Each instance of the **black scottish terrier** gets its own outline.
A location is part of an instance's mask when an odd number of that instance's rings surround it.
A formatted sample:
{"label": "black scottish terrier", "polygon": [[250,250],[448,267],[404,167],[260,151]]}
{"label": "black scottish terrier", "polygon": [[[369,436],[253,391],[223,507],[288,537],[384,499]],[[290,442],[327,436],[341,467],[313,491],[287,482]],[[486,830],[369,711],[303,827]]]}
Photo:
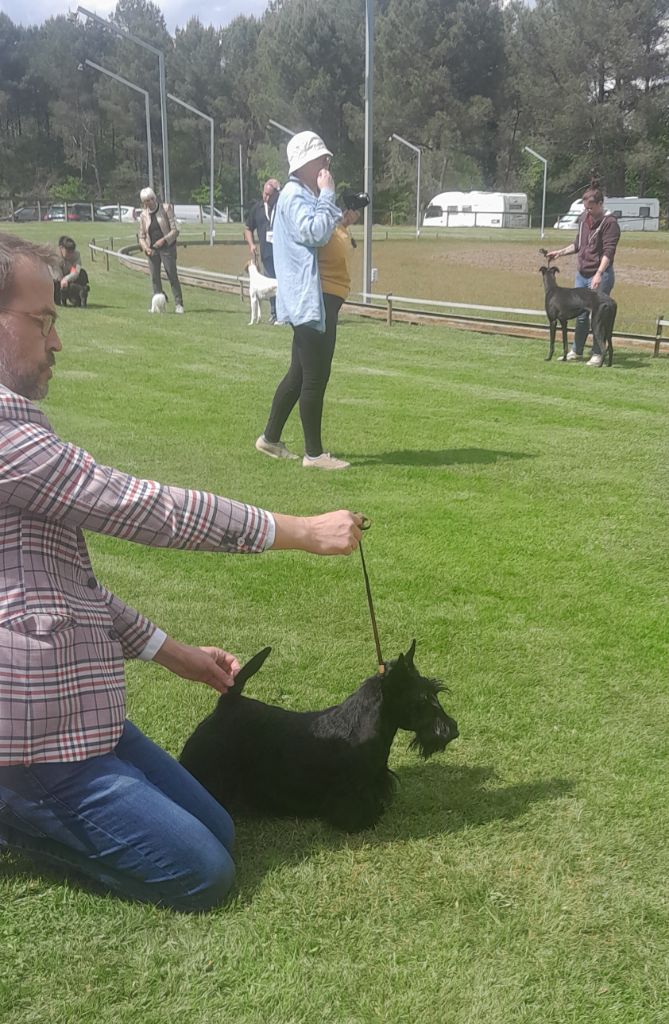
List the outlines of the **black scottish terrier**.
{"label": "black scottish terrier", "polygon": [[56,305],[63,306],[67,306],[68,302],[73,306],[79,308],[86,308],[90,289],[90,281],[86,270],[82,268],[76,281],[71,282],[65,290],[61,289],[59,280],[54,282],[54,300]]}
{"label": "black scottish terrier", "polygon": [[184,746],[180,761],[229,812],[319,818],[350,833],[376,825],[391,801],[396,778],[386,764],[398,728],[416,733],[410,745],[426,759],[458,736],[458,724],[443,711],[437,696],[443,688],[437,681],[422,676],[414,665],[415,640],[407,653],[385,664],[385,672],[366,679],[358,690],[340,704],[323,710],[300,713],[267,704],[242,696],[244,682],[259,670],[272,648],[266,647],[241,669],[232,688],[220,698],[214,711],[197,727]]}

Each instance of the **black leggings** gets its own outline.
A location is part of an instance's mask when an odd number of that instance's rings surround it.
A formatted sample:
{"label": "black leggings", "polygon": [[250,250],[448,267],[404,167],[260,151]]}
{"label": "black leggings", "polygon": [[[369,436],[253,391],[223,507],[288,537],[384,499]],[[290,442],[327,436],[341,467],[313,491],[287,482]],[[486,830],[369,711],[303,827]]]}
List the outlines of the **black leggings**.
{"label": "black leggings", "polygon": [[328,294],[323,294],[326,316],[326,328],[324,334],[304,325],[293,328],[292,358],[288,371],[276,389],[264,435],[267,441],[274,443],[279,442],[285,423],[299,399],[299,411],[303,429],[306,455],[315,456],[322,454],[321,426],[324,395],[329,378],[335,346],[338,314],[344,299]]}

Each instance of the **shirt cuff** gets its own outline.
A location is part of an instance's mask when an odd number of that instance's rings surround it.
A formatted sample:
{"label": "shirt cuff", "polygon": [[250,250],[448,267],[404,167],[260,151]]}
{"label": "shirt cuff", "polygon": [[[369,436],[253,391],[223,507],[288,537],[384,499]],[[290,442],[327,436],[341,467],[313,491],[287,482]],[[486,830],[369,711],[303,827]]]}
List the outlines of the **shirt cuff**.
{"label": "shirt cuff", "polygon": [[275,539],[275,532],[276,530],[274,517],[271,512],[264,511],[268,518],[267,531],[267,536],[264,550],[267,550],[273,546]]}
{"label": "shirt cuff", "polygon": [[167,638],[167,634],[157,627],[155,631],[141,652],[137,655],[138,660],[148,661],[153,659],[164,643]]}

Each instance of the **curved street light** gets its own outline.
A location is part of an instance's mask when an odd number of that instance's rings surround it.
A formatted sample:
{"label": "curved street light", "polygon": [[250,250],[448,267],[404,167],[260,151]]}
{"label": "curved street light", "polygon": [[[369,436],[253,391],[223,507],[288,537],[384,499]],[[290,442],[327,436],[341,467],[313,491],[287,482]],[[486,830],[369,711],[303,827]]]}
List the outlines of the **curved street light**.
{"label": "curved street light", "polygon": [[[88,59],[85,59],[84,64],[93,68],[99,72],[144,95],[147,144],[148,168],[148,183],[151,188],[154,186],[150,120],[149,93],[144,89]],[[84,65],[80,63],[78,70],[84,70]]]}
{"label": "curved street light", "polygon": [[270,118],[268,121],[269,124],[279,129],[291,137],[296,134],[293,130]]}
{"label": "curved street light", "polygon": [[528,146],[524,146],[524,150],[528,152],[543,163],[544,167],[543,176],[543,194],[542,209],[541,232],[541,239],[544,239],[545,215],[546,197],[547,175],[547,159],[542,156]]}
{"label": "curved street light", "polygon": [[421,148],[409,142],[394,132],[390,137],[389,141],[394,139],[406,146],[417,153],[417,175],[416,198],[416,238],[420,237],[420,199],[421,177]]}
{"label": "curved street light", "polygon": [[210,245],[214,246],[214,237],[215,233],[214,224],[214,120],[210,117],[193,106],[173,95],[168,93],[168,97],[175,102],[208,122],[210,126]]}
{"label": "curved street light", "polygon": [[70,20],[76,20],[79,14],[100,24],[121,37],[130,39],[158,56],[159,64],[159,72],[161,115],[163,159],[163,198],[166,203],[170,203],[170,183],[167,122],[167,101],[164,53],[157,48],[116,25],[79,5]]}

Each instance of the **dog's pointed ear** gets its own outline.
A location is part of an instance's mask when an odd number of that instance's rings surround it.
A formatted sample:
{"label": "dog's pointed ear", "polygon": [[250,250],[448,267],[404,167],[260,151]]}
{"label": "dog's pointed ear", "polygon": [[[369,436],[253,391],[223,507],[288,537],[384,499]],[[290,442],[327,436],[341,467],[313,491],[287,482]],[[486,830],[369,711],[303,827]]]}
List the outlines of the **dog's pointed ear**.
{"label": "dog's pointed ear", "polygon": [[406,661],[409,666],[413,668],[414,661],[414,657],[416,645],[416,641],[417,640],[413,639],[409,649],[405,656]]}
{"label": "dog's pointed ear", "polygon": [[247,680],[257,673],[272,650],[271,646],[267,646],[251,658],[240,670],[236,677],[233,686],[222,696],[241,695],[245,684]]}
{"label": "dog's pointed ear", "polygon": [[382,686],[390,688],[397,684],[401,684],[406,676],[408,666],[407,657],[404,653],[400,653],[398,657],[390,663],[386,663],[386,670],[381,677]]}

